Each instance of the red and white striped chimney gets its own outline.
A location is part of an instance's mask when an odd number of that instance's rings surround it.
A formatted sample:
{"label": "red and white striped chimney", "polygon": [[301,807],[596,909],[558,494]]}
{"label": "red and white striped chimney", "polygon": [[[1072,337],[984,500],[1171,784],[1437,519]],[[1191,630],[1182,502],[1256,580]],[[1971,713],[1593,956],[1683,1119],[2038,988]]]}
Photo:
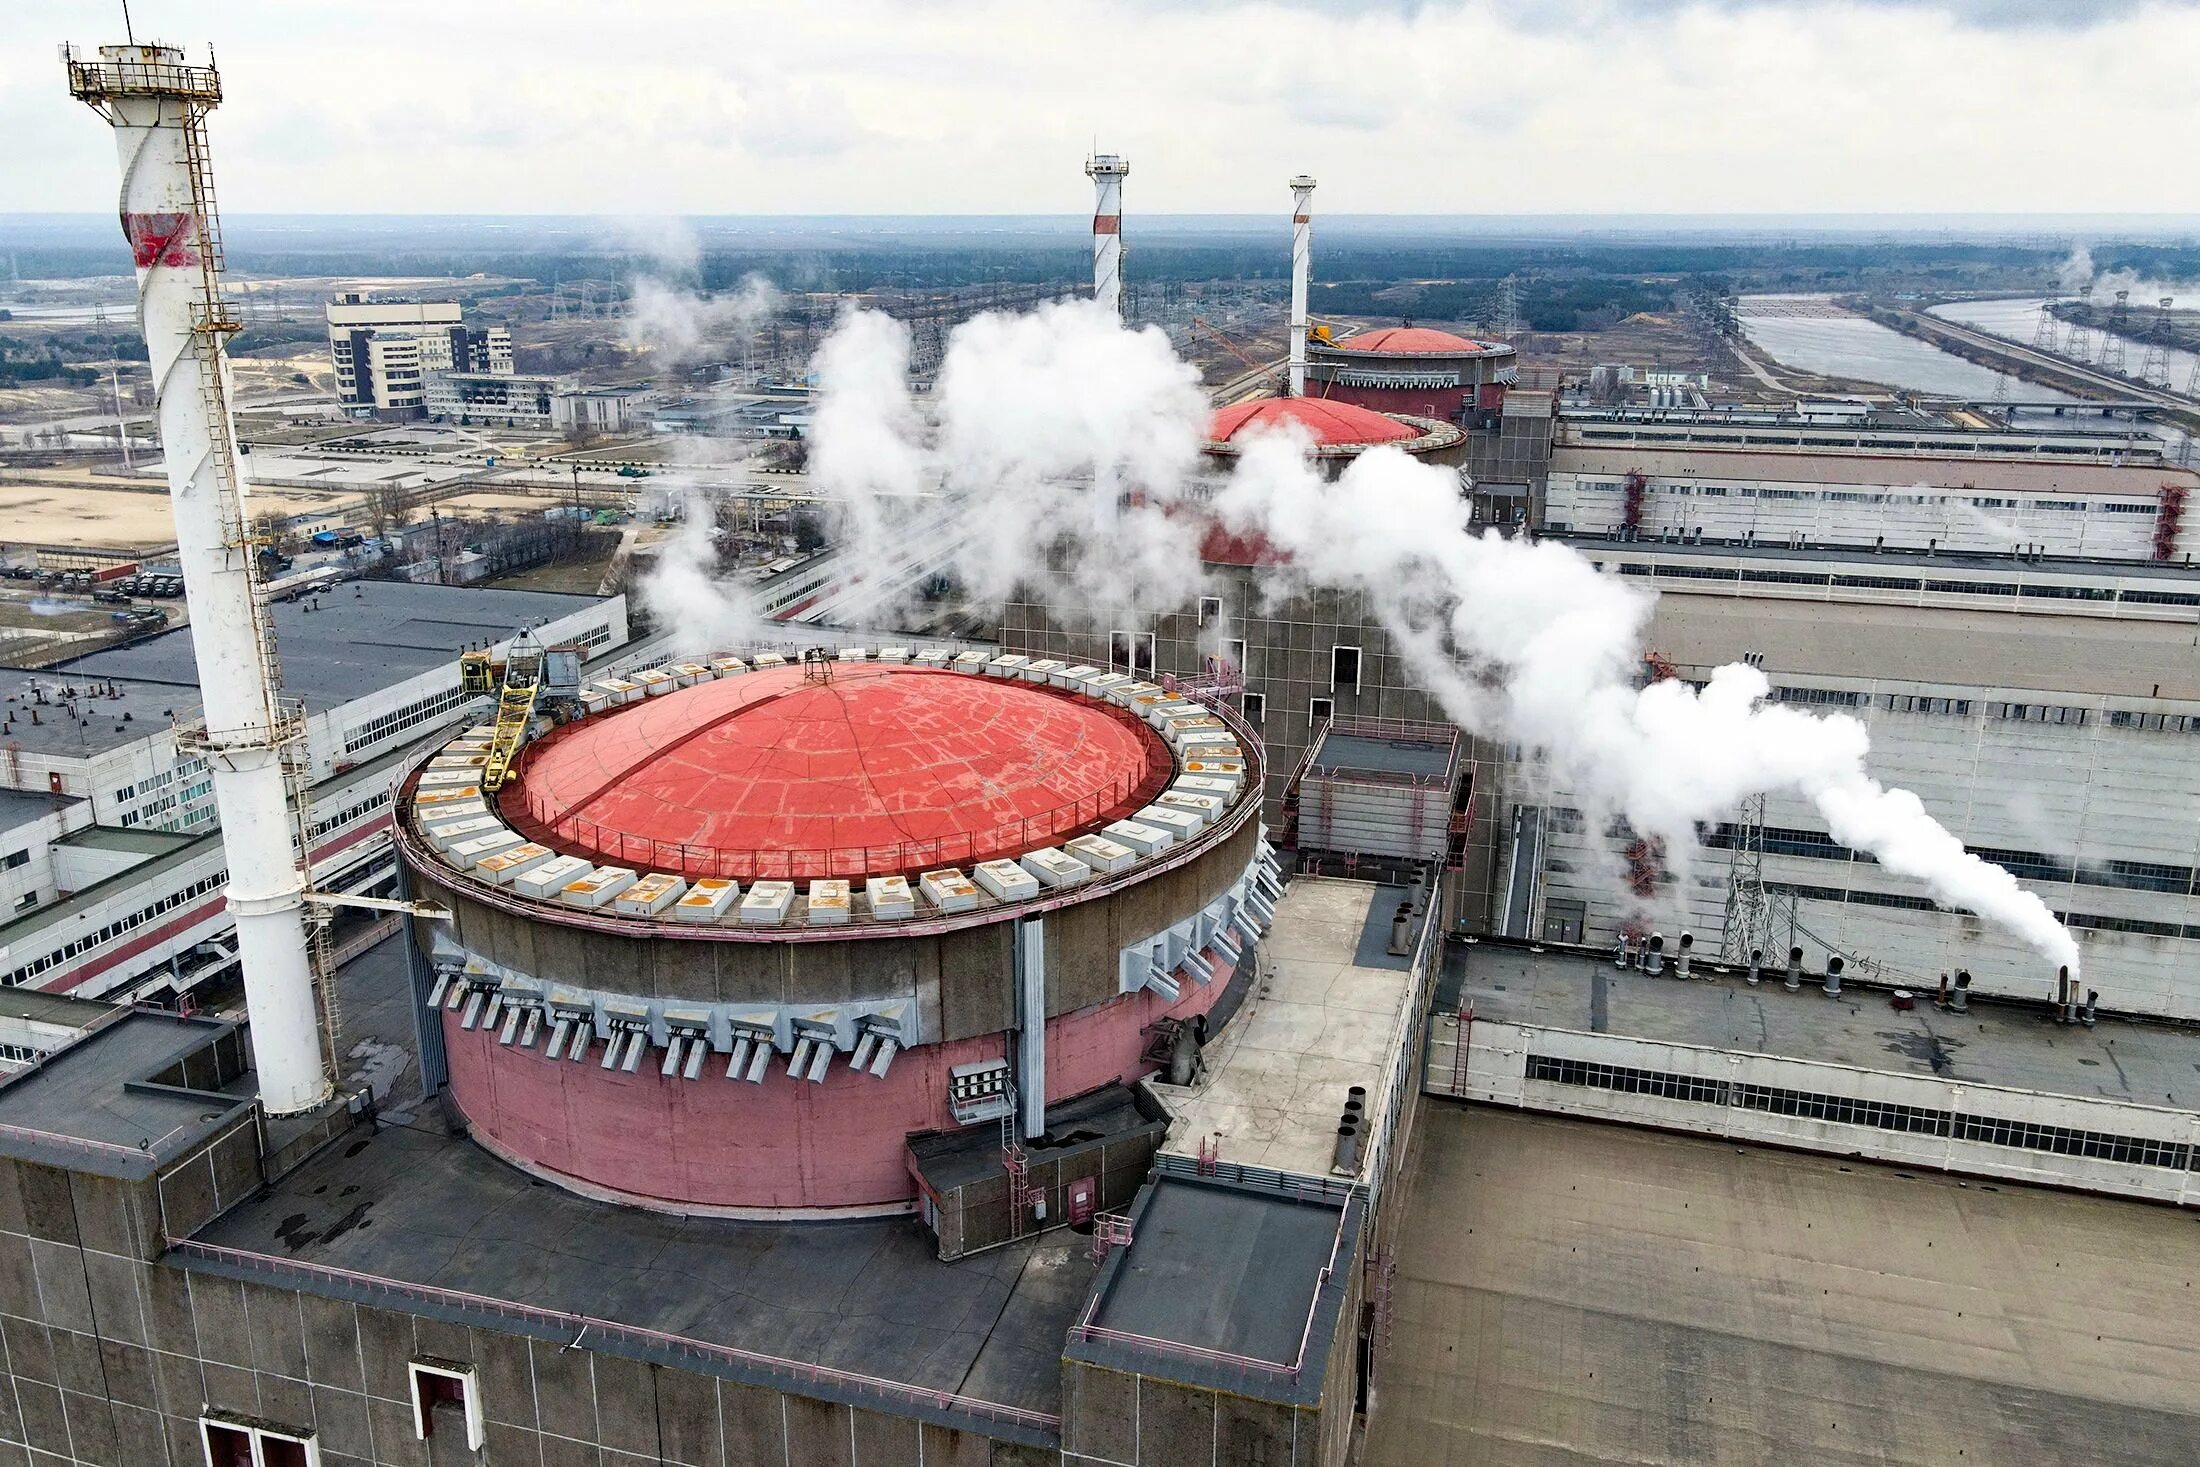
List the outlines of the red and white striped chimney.
{"label": "red and white striped chimney", "polygon": [[1085,170],[1095,183],[1096,197],[1093,231],[1094,299],[1109,313],[1120,316],[1122,183],[1130,168],[1126,159],[1116,155],[1093,155],[1087,162]]}
{"label": "red and white striped chimney", "polygon": [[1307,353],[1311,240],[1311,198],[1317,182],[1310,176],[1301,175],[1291,179],[1289,184],[1294,200],[1288,392],[1293,397],[1304,396]]}

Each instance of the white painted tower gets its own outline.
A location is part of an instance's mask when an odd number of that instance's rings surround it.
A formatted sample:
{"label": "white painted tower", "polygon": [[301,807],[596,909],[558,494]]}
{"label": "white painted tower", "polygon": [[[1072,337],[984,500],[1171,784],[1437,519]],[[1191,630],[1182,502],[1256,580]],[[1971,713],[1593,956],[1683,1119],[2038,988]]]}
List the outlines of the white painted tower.
{"label": "white painted tower", "polygon": [[1126,159],[1116,155],[1094,155],[1088,159],[1085,170],[1094,181],[1096,197],[1093,231],[1094,298],[1108,313],[1120,316],[1122,184],[1130,169]]}
{"label": "white painted tower", "polygon": [[286,747],[303,734],[302,709],[279,696],[272,637],[261,598],[231,415],[225,337],[239,328],[221,293],[221,244],[204,121],[222,97],[217,69],[187,65],[178,47],[133,44],[100,47],[95,61],[64,50],[71,93],[111,122],[120,153],[120,220],[135,257],[141,326],[149,352],[204,715],[178,729],[179,744],[202,751],[213,771],[261,1100],[271,1114],[311,1109],[328,1095],[302,896],[304,886],[283,764]]}
{"label": "white painted tower", "polygon": [[1311,176],[1302,175],[1291,178],[1289,185],[1294,199],[1289,352],[1288,394],[1293,397],[1304,396],[1307,355],[1311,237],[1311,198],[1317,183]]}

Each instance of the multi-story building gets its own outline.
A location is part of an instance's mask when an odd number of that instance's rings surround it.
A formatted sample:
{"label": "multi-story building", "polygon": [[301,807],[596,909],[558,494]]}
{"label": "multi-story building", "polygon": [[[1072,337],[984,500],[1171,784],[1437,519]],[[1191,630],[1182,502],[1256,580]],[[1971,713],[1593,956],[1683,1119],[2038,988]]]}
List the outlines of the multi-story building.
{"label": "multi-story building", "polygon": [[[177,991],[234,967],[222,890],[226,871],[209,773],[202,758],[178,752],[171,729],[194,714],[199,694],[187,631],[179,631],[47,671],[6,674],[7,701],[0,719],[0,894],[9,904],[0,931],[0,984],[93,995],[145,995]],[[501,642],[525,626],[547,641],[579,644],[598,656],[627,642],[625,600],[387,582],[352,582],[297,601],[270,603],[288,694],[305,702],[319,880],[335,889],[372,887],[389,877],[389,791],[397,754],[466,713],[455,659],[462,650]]]}
{"label": "multi-story building", "polygon": [[[2200,820],[2200,688],[2189,655],[2200,584],[2189,572],[1963,558],[1927,570],[1859,552],[1799,551],[1775,558],[1722,547],[1606,546],[1589,549],[1610,568],[1661,591],[1647,638],[1658,667],[1692,680],[1745,657],[1763,667],[1776,703],[1861,719],[1871,735],[1871,772],[1910,791],[1975,853],[2006,868],[2043,899],[2079,937],[2086,983],[2117,1011],[2200,1018],[2200,902],[2196,897]],[[1726,815],[1703,830],[1703,850],[1648,857],[1624,824],[1599,818],[1559,795],[1517,869],[1534,882],[1527,935],[1611,945],[1625,929],[1693,930],[1700,943],[1778,955],[1800,944],[1814,961],[1831,950],[1892,981],[1934,985],[1941,971],[1968,968],[1981,991],[2044,998],[2056,975],[2034,952],[1971,914],[1937,908],[1924,888],[1836,841],[1807,801],[1783,794]],[[1754,892],[1764,917],[1747,918]]]}
{"label": "multi-story building", "polygon": [[554,406],[559,394],[572,386],[569,381],[552,375],[516,374],[508,368],[502,373],[462,370],[432,370],[426,373],[423,406],[427,416],[467,423],[548,428],[554,425]]}
{"label": "multi-story building", "polygon": [[326,315],[332,362],[336,374],[339,400],[355,415],[395,418],[417,417],[426,410],[429,374],[448,372],[503,376],[515,370],[510,332],[505,326],[466,326],[461,305],[454,302],[376,302],[352,291],[327,304]]}

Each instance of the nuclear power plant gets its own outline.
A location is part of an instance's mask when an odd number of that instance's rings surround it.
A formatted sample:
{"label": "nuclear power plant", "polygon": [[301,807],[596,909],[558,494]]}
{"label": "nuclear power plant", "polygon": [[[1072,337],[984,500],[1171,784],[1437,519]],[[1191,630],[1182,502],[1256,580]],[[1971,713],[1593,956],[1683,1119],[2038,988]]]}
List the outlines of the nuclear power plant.
{"label": "nuclear power plant", "polygon": [[[2190,832],[2190,576],[2172,510],[2192,475],[2071,421],[1983,430],[1886,412],[1820,422],[1588,405],[1525,379],[1517,346],[1419,324],[1342,324],[1314,310],[1313,177],[1292,175],[1288,336],[1266,394],[1219,406],[1187,447],[1205,492],[1280,438],[1299,453],[1309,493],[1368,494],[1370,461],[1458,483],[1460,527],[1658,590],[1636,687],[1760,669],[1774,704],[1845,709],[1871,725],[1875,771],[1924,791],[1961,846],[2044,891],[2083,954],[2063,971],[1862,845],[1841,844],[1802,795],[1755,795],[1688,852],[1660,850],[1522,744],[1461,725],[1501,672],[1450,642],[1441,678],[1382,588],[1313,584],[1278,535],[1180,503],[1200,589],[1123,575],[1125,608],[1097,617],[1063,580],[1020,587],[988,644],[800,620],[854,602],[873,569],[825,554],[761,588],[756,635],[728,641],[677,614],[630,640],[622,597],[567,597],[493,638],[449,604],[358,599],[342,633],[409,674],[328,697],[269,603],[234,417],[230,307],[207,128],[223,79],[176,47],[132,42],[63,55],[68,89],[113,126],[205,711],[174,720],[220,814],[152,859],[233,914],[245,1017],[150,1005],[133,968],[79,1032],[0,1080],[0,1461],[175,1467],[929,1464],[1330,1467],[1439,1461],[2193,1461],[2190,1207],[2200,1204]],[[199,931],[182,898],[7,964],[38,987]],[[1101,317],[1124,316],[1124,157],[1092,153],[1091,294]],[[396,936],[334,953],[322,916],[343,909],[390,921]],[[373,836],[388,865],[366,880],[331,846]],[[912,537],[891,575],[928,576],[938,538]],[[2038,537],[1999,546],[2004,513]]]}

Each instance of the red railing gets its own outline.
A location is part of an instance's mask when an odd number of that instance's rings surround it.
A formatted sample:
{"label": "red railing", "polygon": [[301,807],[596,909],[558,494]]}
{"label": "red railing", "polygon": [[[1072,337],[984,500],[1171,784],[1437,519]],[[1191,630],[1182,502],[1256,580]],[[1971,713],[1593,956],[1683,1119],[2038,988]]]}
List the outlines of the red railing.
{"label": "red railing", "polygon": [[505,809],[514,827],[552,847],[580,846],[616,865],[675,873],[690,878],[736,879],[743,882],[916,873],[945,866],[966,865],[1032,849],[1108,823],[1143,806],[1166,785],[1167,776],[1144,770],[1120,776],[1103,789],[985,830],[883,844],[734,850],[696,842],[677,842],[637,836],[570,813],[559,813],[547,797],[522,786],[522,798]]}
{"label": "red railing", "polygon": [[582,1345],[598,1340],[685,1356],[707,1366],[735,1367],[763,1374],[773,1386],[798,1392],[802,1386],[820,1386],[893,1406],[929,1409],[1050,1435],[1059,1435],[1061,1416],[719,1344],[576,1313],[556,1310],[187,1239],[169,1239],[169,1248],[185,1256],[230,1265],[294,1287],[309,1283],[338,1283],[382,1299],[472,1310],[511,1323],[550,1328]]}

